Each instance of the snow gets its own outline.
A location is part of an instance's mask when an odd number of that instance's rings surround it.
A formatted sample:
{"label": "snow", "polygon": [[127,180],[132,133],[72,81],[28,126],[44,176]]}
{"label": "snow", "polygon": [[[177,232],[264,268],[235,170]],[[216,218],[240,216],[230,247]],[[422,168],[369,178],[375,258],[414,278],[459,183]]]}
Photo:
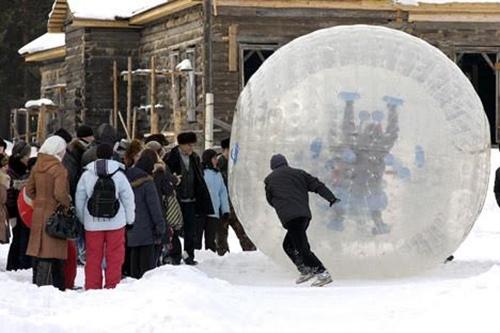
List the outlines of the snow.
{"label": "snow", "polygon": [[421,1],[417,0],[395,0],[396,4],[397,3],[408,5],[430,4],[442,4],[461,3],[500,3],[500,0],[425,0]]}
{"label": "snow", "polygon": [[[490,182],[486,204],[471,234],[455,254],[455,261],[442,265],[434,270],[412,278],[379,281],[375,280],[356,281],[350,280],[335,281],[331,286],[319,289],[294,285],[295,272],[286,271],[274,264],[260,252],[242,252],[234,250],[236,242],[233,234],[229,240],[234,252],[222,258],[204,251],[198,251],[199,265],[195,267],[185,266],[164,266],[147,273],[142,280],[125,279],[116,289],[84,292],[72,291],[60,292],[51,287],[38,288],[30,283],[31,271],[4,272],[8,245],[0,245],[0,332],[88,332],[277,332],[308,332],[320,330],[326,332],[414,333],[431,332],[498,332],[497,312],[500,301],[500,211],[495,201]],[[496,149],[492,155],[491,181],[496,169],[500,164],[500,154]],[[83,285],[83,270],[79,267],[77,285]]]}
{"label": "snow", "polygon": [[42,99],[34,100],[30,100],[25,103],[25,108],[41,107],[42,105],[49,106],[54,106],[55,104],[52,100],[45,98],[40,98]]}
{"label": "snow", "polygon": [[85,19],[108,20],[125,19],[168,2],[168,0],[108,0],[104,1],[100,0],[68,0],[68,5],[73,17]]}
{"label": "snow", "polygon": [[24,46],[17,52],[22,55],[26,54],[30,54],[47,50],[51,49],[65,46],[65,33],[45,33],[45,34],[37,38]]}

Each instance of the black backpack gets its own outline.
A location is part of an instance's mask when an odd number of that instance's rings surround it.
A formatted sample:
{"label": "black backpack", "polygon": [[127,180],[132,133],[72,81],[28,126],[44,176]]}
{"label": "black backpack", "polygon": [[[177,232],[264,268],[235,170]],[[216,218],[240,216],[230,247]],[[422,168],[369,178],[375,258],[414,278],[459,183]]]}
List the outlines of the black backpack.
{"label": "black backpack", "polygon": [[98,178],[94,186],[93,192],[87,204],[88,210],[91,216],[99,218],[113,218],[118,212],[120,205],[119,201],[116,197],[116,190],[114,180],[111,178],[121,169],[118,169],[114,172],[110,174],[106,174],[107,166],[107,160],[98,160],[96,163],[96,170]]}

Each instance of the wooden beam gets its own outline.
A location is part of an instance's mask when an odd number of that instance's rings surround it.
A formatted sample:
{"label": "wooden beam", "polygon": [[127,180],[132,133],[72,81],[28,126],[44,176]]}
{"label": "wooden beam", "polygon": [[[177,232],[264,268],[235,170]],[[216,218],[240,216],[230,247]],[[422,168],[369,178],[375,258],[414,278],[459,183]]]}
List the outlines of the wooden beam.
{"label": "wooden beam", "polygon": [[214,118],[214,125],[218,126],[219,127],[228,132],[232,132],[231,131],[232,126],[229,124],[223,121],[216,118]]}
{"label": "wooden beam", "polygon": [[127,82],[127,103],[126,124],[126,128],[128,133],[130,133],[132,129],[131,127],[132,107],[132,59],[129,55],[128,59],[128,63]]}
{"label": "wooden beam", "polygon": [[151,69],[150,80],[151,78],[150,87],[150,95],[151,113],[150,118],[151,116],[151,129],[150,127],[151,134],[159,133],[159,119],[157,111],[155,107],[156,103],[156,67],[155,56],[151,56]]}
{"label": "wooden beam", "polygon": [[496,73],[496,69],[495,66],[489,57],[488,54],[484,53],[481,53],[481,54],[483,58],[487,63],[493,71],[495,73]]}
{"label": "wooden beam", "polygon": [[113,121],[113,127],[118,130],[118,101],[119,97],[118,82],[118,68],[117,63],[115,60],[113,63],[113,118],[112,123]]}
{"label": "wooden beam", "polygon": [[138,29],[143,28],[136,25],[130,24],[128,20],[122,20],[118,21],[114,20],[104,20],[82,19],[74,19],[71,25],[73,27],[88,27],[111,28],[121,28],[134,29]]}
{"label": "wooden beam", "polygon": [[238,29],[238,25],[236,24],[231,24],[228,29],[228,69],[230,72],[234,72],[238,71],[238,46],[237,41]]}
{"label": "wooden beam", "polygon": [[170,1],[163,5],[156,7],[152,9],[138,14],[134,16],[130,19],[130,24],[135,25],[143,25],[154,21],[164,17],[175,13],[188,8],[201,4],[201,0],[178,0],[176,1]]}
{"label": "wooden beam", "polygon": [[40,62],[65,57],[66,53],[66,50],[64,46],[52,49],[33,53],[23,55],[25,59],[26,62]]}
{"label": "wooden beam", "polygon": [[273,8],[305,8],[328,9],[359,9],[382,10],[395,10],[396,6],[389,0],[330,0],[327,1],[323,0],[296,0],[292,1],[286,0],[268,0],[264,1],[254,0],[217,0],[217,6],[220,7],[224,6],[239,7]]}
{"label": "wooden beam", "polygon": [[472,22],[495,23],[500,22],[500,13],[443,13],[439,12],[431,13],[416,13],[410,12],[408,20],[410,22]]}

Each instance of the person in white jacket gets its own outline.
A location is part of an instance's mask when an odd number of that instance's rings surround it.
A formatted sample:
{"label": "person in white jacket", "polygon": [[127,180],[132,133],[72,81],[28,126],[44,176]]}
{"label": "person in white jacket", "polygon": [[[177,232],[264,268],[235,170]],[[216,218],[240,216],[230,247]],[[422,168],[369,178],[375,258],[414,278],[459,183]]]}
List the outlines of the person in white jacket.
{"label": "person in white jacket", "polygon": [[217,248],[217,241],[222,225],[220,218],[228,219],[230,210],[227,190],[221,173],[217,168],[218,161],[216,151],[209,149],[202,154],[202,161],[204,177],[208,190],[209,191],[214,213],[206,216],[203,228],[205,243],[205,248],[216,252]]}
{"label": "person in white jacket", "polygon": [[[124,173],[124,165],[111,159],[113,155],[113,148],[107,144],[102,144],[97,147],[97,161],[92,162],[85,166],[84,171],[78,183],[75,198],[75,207],[77,216],[84,225],[85,233],[86,256],[85,271],[85,289],[101,289],[103,280],[102,271],[102,262],[104,256],[106,260],[105,277],[105,288],[113,288],[121,281],[121,270],[125,256],[125,226],[131,226],[135,219],[135,202],[133,190]],[[93,196],[94,188],[100,176],[110,177],[114,184],[116,196],[114,216],[104,217],[96,213],[89,201]],[[90,206],[92,211],[88,211]]]}

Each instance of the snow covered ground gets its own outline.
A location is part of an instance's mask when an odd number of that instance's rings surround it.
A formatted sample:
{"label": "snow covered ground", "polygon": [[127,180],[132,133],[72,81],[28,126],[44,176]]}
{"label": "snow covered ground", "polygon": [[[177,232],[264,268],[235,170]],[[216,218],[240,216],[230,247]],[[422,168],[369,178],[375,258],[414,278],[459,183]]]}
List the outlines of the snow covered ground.
{"label": "snow covered ground", "polygon": [[[200,252],[197,257],[201,263],[196,267],[182,266],[165,266],[150,272],[140,281],[127,279],[114,290],[60,292],[50,287],[37,288],[30,283],[31,272],[4,272],[8,246],[0,246],[0,332],[47,332],[51,333],[66,332],[263,332],[314,332],[317,328],[324,332],[409,332],[498,332],[500,324],[497,318],[500,307],[500,209],[496,206],[491,181],[487,201],[483,211],[471,234],[455,254],[456,260],[417,277],[397,280],[375,281],[336,281],[329,287],[317,289],[294,285],[295,273],[286,271],[274,264],[260,252],[242,253],[235,238],[231,236],[232,254],[221,258],[210,253]],[[500,162],[500,155],[495,149],[492,158],[492,175]],[[77,284],[83,286],[83,271],[79,268]]]}

